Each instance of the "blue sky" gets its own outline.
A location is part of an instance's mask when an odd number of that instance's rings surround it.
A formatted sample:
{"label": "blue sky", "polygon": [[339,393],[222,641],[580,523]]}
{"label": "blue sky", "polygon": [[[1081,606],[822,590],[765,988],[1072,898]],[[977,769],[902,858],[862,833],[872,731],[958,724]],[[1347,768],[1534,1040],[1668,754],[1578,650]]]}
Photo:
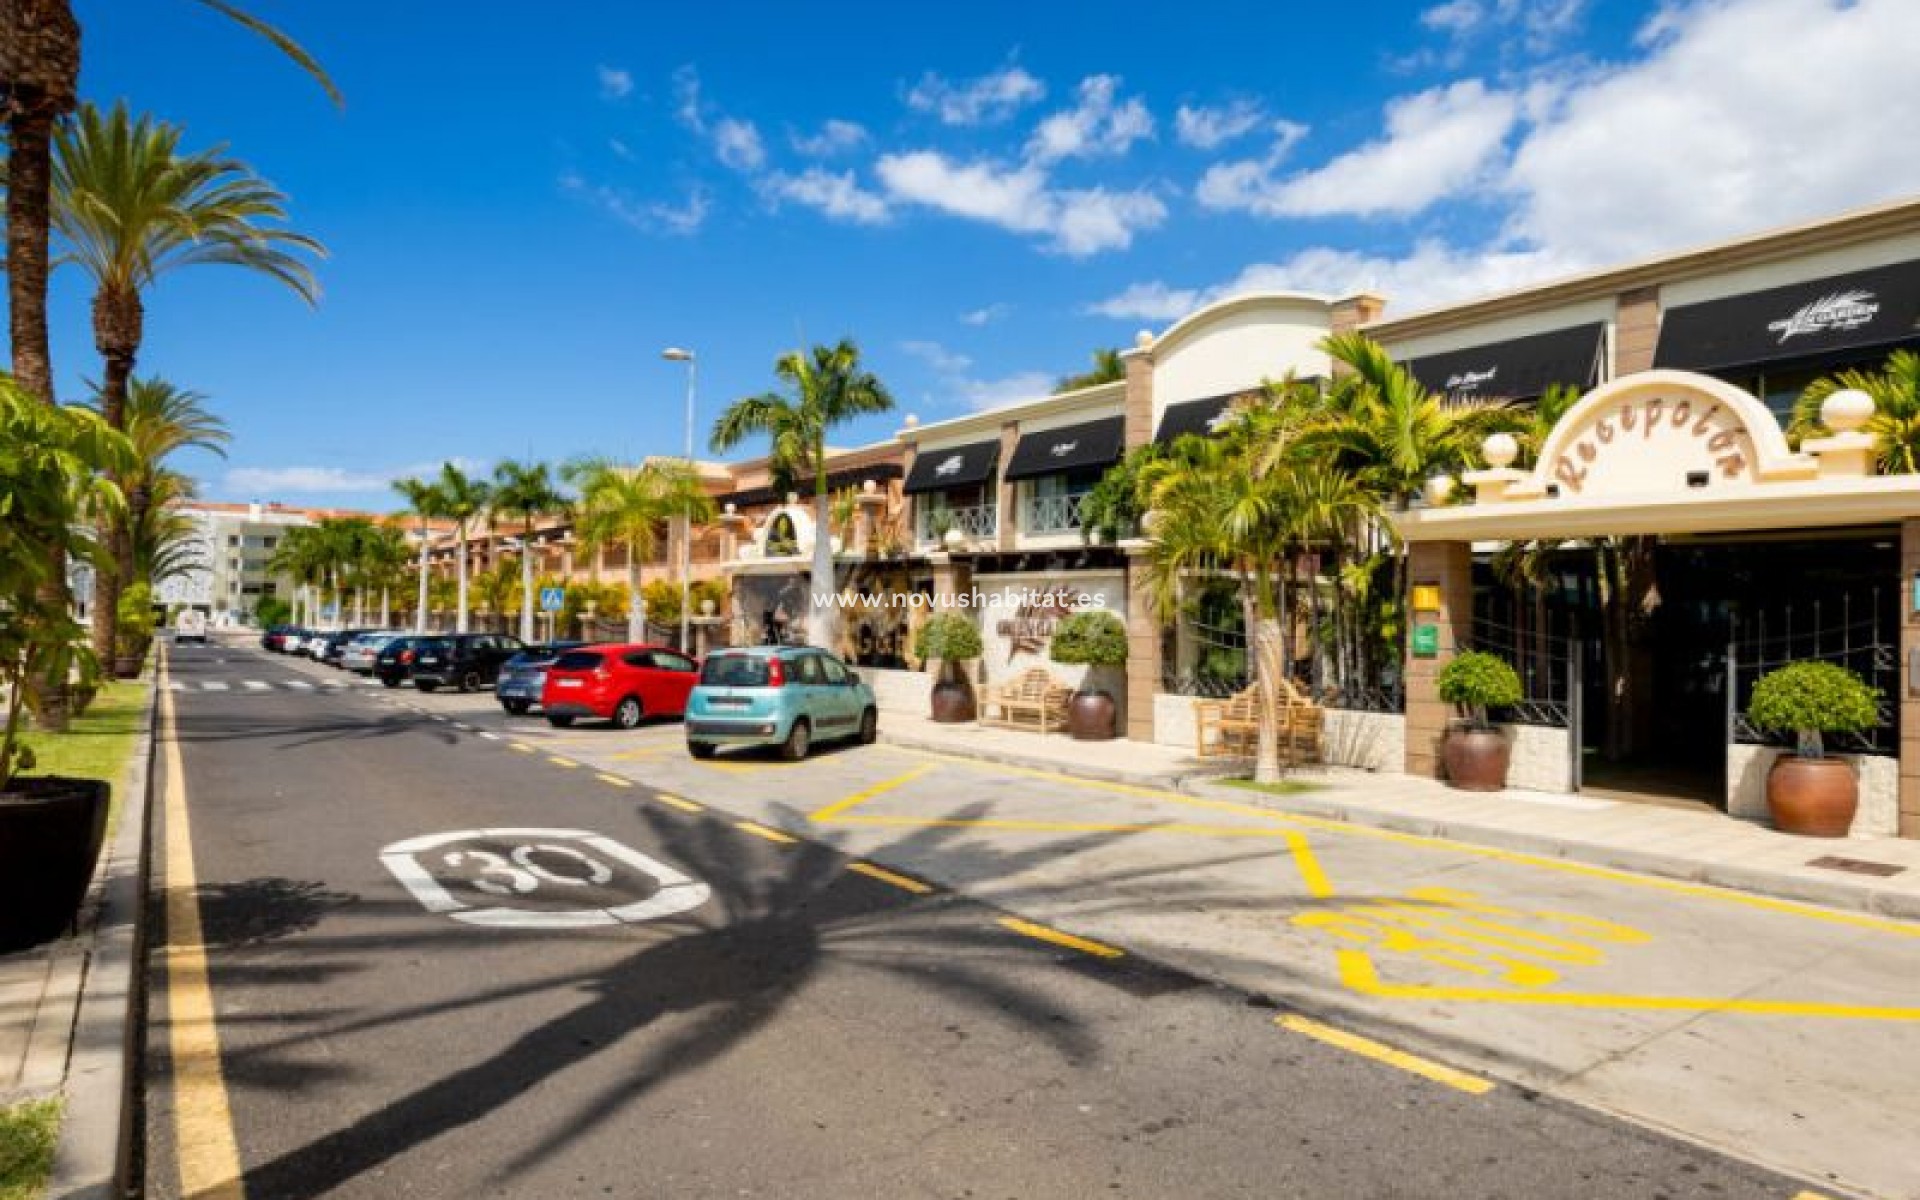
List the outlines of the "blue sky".
{"label": "blue sky", "polygon": [[[230,458],[187,461],[211,498],[391,508],[387,479],[452,458],[483,470],[500,458],[679,452],[684,372],[657,352],[681,344],[699,354],[700,435],[726,400],[770,387],[773,359],[796,344],[853,336],[906,411],[931,421],[1034,395],[1105,347],[1237,289],[1382,290],[1395,313],[1920,191],[1920,91],[1907,82],[1920,19],[1914,0],[1445,0],[1405,4],[723,4],[677,7],[588,1],[531,8],[498,0],[252,0],[324,61],[348,98],[343,111],[269,48],[188,0],[75,0],[85,31],[84,95],[102,104],[120,98],[186,127],[189,147],[223,143],[290,194],[295,224],[330,247],[319,308],[233,270],[206,267],[168,280],[151,295],[142,369],[205,392],[236,433]],[[83,279],[64,271],[55,286],[55,356],[65,395],[96,374]],[[891,416],[842,431],[841,445],[890,436]]]}

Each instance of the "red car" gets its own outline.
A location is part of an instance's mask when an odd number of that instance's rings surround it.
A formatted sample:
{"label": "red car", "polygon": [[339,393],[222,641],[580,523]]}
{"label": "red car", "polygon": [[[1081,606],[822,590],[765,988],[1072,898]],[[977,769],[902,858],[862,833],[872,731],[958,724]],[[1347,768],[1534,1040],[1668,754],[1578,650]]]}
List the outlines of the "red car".
{"label": "red car", "polygon": [[551,725],[564,728],[583,717],[609,720],[620,729],[636,728],[646,716],[683,716],[688,695],[699,679],[698,662],[668,647],[637,644],[599,644],[572,649],[559,656],[548,669],[540,704]]}

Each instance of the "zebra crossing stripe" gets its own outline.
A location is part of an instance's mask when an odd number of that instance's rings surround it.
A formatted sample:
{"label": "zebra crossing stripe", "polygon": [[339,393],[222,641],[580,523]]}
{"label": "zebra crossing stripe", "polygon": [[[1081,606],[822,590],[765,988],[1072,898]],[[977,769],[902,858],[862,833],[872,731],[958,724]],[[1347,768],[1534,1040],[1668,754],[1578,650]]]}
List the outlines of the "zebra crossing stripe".
{"label": "zebra crossing stripe", "polygon": [[297,690],[311,691],[314,687],[313,683],[297,680],[290,680],[285,683],[286,687]]}
{"label": "zebra crossing stripe", "polygon": [[229,690],[229,685],[224,681],[211,680],[203,682],[202,686],[203,690],[213,692],[224,692]]}
{"label": "zebra crossing stripe", "polygon": [[252,680],[243,681],[243,686],[246,690],[253,691],[264,691],[271,690],[271,685],[265,682]]}

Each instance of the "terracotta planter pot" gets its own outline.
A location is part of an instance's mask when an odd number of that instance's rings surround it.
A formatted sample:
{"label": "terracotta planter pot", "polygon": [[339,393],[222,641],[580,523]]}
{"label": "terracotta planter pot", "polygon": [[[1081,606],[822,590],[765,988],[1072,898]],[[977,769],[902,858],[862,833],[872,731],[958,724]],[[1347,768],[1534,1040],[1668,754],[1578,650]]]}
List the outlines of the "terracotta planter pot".
{"label": "terracotta planter pot", "polygon": [[59,937],[71,924],[86,893],[104,836],[110,788],[105,782],[54,777],[15,778],[8,793],[0,793],[0,953],[8,953]]}
{"label": "terracotta planter pot", "polygon": [[1117,706],[1111,697],[1104,692],[1084,691],[1075,694],[1071,699],[1068,710],[1068,731],[1073,739],[1087,741],[1110,740],[1116,736]]}
{"label": "terracotta planter pot", "polygon": [[1848,762],[1832,757],[1813,759],[1785,753],[1776,759],[1767,778],[1766,796],[1775,828],[1783,832],[1816,837],[1843,837],[1848,833],[1858,807],[1857,777]]}
{"label": "terracotta planter pot", "polygon": [[973,721],[976,716],[976,705],[972,690],[963,682],[952,680],[942,680],[934,685],[931,695],[931,717],[937,723],[964,723]]}
{"label": "terracotta planter pot", "polygon": [[1511,745],[1503,734],[1497,730],[1453,728],[1445,735],[1442,752],[1448,782],[1456,789],[1478,791],[1499,791],[1505,788],[1510,763]]}
{"label": "terracotta planter pot", "polygon": [[113,673],[115,678],[124,680],[138,678],[142,663],[142,657],[134,655],[116,655],[113,660]]}

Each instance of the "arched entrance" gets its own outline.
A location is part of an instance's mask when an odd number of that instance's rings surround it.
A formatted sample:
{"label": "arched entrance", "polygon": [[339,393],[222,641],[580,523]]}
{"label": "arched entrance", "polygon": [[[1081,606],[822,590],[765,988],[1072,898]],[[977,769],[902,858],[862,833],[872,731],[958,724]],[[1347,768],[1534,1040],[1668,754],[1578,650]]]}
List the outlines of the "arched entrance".
{"label": "arched entrance", "polygon": [[[1550,432],[1530,469],[1521,470],[1498,444],[1487,469],[1466,474],[1471,503],[1409,512],[1397,523],[1411,546],[1409,582],[1416,589],[1413,622],[1435,632],[1409,639],[1407,769],[1432,774],[1434,748],[1448,715],[1431,682],[1439,664],[1469,642],[1501,653],[1500,630],[1546,629],[1576,660],[1579,722],[1569,735],[1567,782],[1655,797],[1704,801],[1739,812],[1752,803],[1759,776],[1750,766],[1765,752],[1739,718],[1754,675],[1807,656],[1842,661],[1887,690],[1886,726],[1858,749],[1891,760],[1898,750],[1898,663],[1912,598],[1902,586],[1903,545],[1920,562],[1920,478],[1873,476],[1870,436],[1852,431],[1807,441],[1795,452],[1761,401],[1719,380],[1683,372],[1653,371],[1604,385],[1580,400]],[[1495,574],[1495,556],[1538,555],[1524,588]],[[1897,825],[1897,801],[1889,797],[1877,822]],[[1519,659],[1534,651],[1516,636],[1504,650]]]}

